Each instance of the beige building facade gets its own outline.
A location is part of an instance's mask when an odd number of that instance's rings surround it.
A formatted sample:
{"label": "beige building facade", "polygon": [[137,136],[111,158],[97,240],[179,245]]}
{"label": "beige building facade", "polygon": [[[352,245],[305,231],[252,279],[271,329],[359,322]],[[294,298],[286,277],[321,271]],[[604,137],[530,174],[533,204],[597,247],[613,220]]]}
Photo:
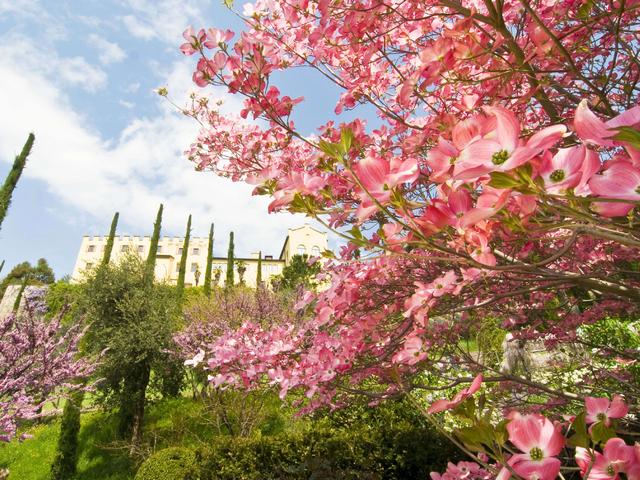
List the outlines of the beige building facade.
{"label": "beige building facade", "polygon": [[[264,282],[270,282],[271,278],[281,274],[283,269],[295,254],[305,254],[311,256],[320,256],[328,247],[327,234],[306,224],[300,227],[289,229],[278,258],[262,252],[262,278]],[[184,237],[163,237],[159,240],[155,272],[156,281],[176,285],[184,240]],[[81,243],[72,276],[72,282],[80,282],[86,272],[98,265],[102,259],[108,236],[84,236]],[[203,284],[207,261],[208,237],[191,237],[189,245],[185,283],[188,287]],[[144,258],[148,256],[150,245],[150,236],[117,236],[114,240],[114,245],[111,257],[111,262],[117,262],[123,255],[134,253]],[[256,252],[247,257],[236,257],[234,263],[234,273],[235,283],[240,283],[239,265],[245,268],[242,279],[248,286],[256,287],[258,257],[260,253]],[[226,275],[227,257],[213,257],[212,262],[212,284],[224,285]]]}

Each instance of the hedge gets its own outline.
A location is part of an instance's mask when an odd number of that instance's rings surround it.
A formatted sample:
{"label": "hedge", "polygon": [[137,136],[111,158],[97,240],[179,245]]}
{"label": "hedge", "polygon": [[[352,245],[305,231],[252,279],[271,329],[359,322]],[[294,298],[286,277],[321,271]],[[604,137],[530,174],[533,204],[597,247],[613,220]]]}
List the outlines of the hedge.
{"label": "hedge", "polygon": [[187,448],[177,447],[162,449],[149,457],[140,467],[135,477],[135,480],[199,480],[199,470],[194,451]]}
{"label": "hedge", "polygon": [[199,451],[202,480],[305,480],[320,479],[405,480],[429,478],[429,472],[443,470],[448,460],[454,460],[460,457],[460,453],[446,438],[427,428],[396,426],[381,430],[366,430],[318,429],[302,433],[291,433],[259,438],[243,438],[221,437],[214,444]]}

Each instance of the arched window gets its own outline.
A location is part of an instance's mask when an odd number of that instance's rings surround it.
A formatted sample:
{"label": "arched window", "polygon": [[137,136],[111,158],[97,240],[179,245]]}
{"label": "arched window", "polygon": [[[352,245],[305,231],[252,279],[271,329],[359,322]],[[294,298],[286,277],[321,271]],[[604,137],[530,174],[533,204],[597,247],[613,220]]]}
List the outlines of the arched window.
{"label": "arched window", "polygon": [[320,256],[320,248],[317,246],[313,246],[311,250],[313,256]]}
{"label": "arched window", "polygon": [[304,245],[300,244],[297,248],[297,254],[302,255],[306,254],[306,247]]}

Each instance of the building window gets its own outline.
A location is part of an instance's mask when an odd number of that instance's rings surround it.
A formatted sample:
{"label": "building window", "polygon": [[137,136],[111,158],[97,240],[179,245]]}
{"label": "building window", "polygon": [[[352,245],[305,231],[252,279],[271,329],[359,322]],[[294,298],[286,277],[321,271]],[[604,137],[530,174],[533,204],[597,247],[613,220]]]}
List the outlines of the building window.
{"label": "building window", "polygon": [[87,262],[86,263],[86,268],[87,270],[92,268],[93,267],[93,263]]}
{"label": "building window", "polygon": [[191,272],[195,272],[197,270],[198,264],[196,263],[192,263],[191,266]]}
{"label": "building window", "polygon": [[320,256],[320,248],[317,246],[313,246],[311,251],[313,256]]}
{"label": "building window", "polygon": [[157,253],[161,253],[162,251],[162,246],[160,245],[158,245],[157,249]]}
{"label": "building window", "polygon": [[302,255],[306,254],[306,247],[303,245],[299,245],[297,248],[297,253],[298,255]]}
{"label": "building window", "polygon": [[130,251],[129,250],[129,245],[122,245],[121,247],[121,251],[124,252]]}
{"label": "building window", "polygon": [[138,245],[138,253],[143,253],[144,249],[144,246],[142,245]]}
{"label": "building window", "polygon": [[195,247],[194,246],[192,253],[194,255],[199,255],[199,248]]}
{"label": "building window", "polygon": [[182,255],[183,251],[183,248],[181,247],[179,247],[177,253],[178,255]]}
{"label": "building window", "polygon": [[94,252],[95,250],[95,245],[89,245],[87,249],[87,252]]}

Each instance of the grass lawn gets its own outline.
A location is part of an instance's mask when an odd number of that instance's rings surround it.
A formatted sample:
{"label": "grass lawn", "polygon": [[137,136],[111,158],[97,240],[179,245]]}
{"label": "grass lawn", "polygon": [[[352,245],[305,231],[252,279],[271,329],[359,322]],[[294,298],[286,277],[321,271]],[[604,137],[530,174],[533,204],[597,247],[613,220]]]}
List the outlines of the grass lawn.
{"label": "grass lawn", "polygon": [[[78,473],[73,480],[122,480],[133,479],[137,467],[124,450],[120,449],[114,442],[117,420],[115,416],[100,412],[89,412],[82,415],[79,439],[80,453],[78,464]],[[149,407],[146,415],[144,444],[155,450],[175,445],[196,446],[205,442],[217,433],[202,422],[202,405],[185,398],[165,400]],[[8,444],[0,444],[0,468],[10,468],[9,480],[47,480],[51,464],[54,459],[60,425],[59,418],[53,418],[26,430],[34,437],[23,442],[14,441]]]}

